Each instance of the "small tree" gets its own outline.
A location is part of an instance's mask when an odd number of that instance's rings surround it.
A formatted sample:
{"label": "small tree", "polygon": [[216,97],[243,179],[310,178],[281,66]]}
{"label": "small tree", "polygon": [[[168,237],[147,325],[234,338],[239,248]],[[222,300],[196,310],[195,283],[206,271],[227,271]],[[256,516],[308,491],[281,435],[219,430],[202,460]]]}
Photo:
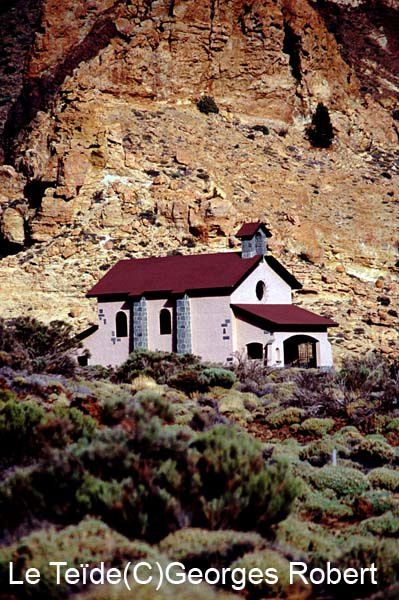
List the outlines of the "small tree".
{"label": "small tree", "polygon": [[307,136],[311,143],[314,147],[329,148],[334,138],[334,133],[328,109],[321,101],[317,106],[315,113],[313,115],[311,124],[307,130]]}
{"label": "small tree", "polygon": [[219,113],[219,109],[213,97],[209,96],[202,96],[197,102],[197,106],[200,112],[204,113],[205,114],[215,113],[215,114]]}
{"label": "small tree", "polygon": [[77,349],[83,346],[74,334],[70,325],[61,321],[53,321],[47,325],[29,317],[20,317],[8,320],[0,319],[0,366],[9,366],[16,369],[24,369],[30,372],[38,372],[55,373],[67,375],[71,375],[75,372],[76,362],[74,356]]}

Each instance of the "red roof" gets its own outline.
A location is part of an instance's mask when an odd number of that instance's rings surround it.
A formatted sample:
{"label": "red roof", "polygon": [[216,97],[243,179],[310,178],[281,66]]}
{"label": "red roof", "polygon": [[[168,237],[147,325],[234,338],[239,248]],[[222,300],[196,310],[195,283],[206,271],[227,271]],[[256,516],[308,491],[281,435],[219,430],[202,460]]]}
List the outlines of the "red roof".
{"label": "red roof", "polygon": [[228,252],[194,255],[174,255],[165,257],[122,260],[109,270],[106,274],[88,293],[87,297],[123,294],[133,296],[157,292],[180,293],[194,290],[234,288],[263,258],[259,255],[246,259],[242,259],[240,253]]}
{"label": "red roof", "polygon": [[299,325],[319,326],[328,327],[339,325],[330,318],[323,317],[307,310],[291,304],[241,304],[239,305],[232,305],[232,309],[237,309],[274,325],[286,326],[289,325]]}
{"label": "red roof", "polygon": [[236,234],[236,237],[241,238],[251,237],[256,234],[256,233],[261,227],[267,236],[267,237],[271,237],[271,233],[262,222],[258,221],[256,222],[252,222],[243,224]]}

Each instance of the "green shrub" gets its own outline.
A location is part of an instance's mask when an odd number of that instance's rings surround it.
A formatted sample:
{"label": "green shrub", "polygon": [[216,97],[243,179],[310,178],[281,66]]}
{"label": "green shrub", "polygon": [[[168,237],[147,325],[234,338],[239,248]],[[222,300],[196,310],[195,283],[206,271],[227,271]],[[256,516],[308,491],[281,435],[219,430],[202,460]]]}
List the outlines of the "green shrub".
{"label": "green shrub", "polygon": [[362,438],[354,443],[350,451],[350,458],[355,461],[360,463],[369,468],[376,467],[390,462],[394,458],[395,454],[393,448],[385,441],[379,439],[367,438]]}
{"label": "green shrub", "polygon": [[388,422],[386,426],[386,431],[389,433],[399,433],[399,417],[396,417],[389,421]]}
{"label": "green shrub", "polygon": [[[151,559],[155,560],[159,555],[149,546],[141,542],[132,542],[112,530],[100,521],[88,519],[75,526],[70,526],[59,531],[52,528],[33,533],[23,538],[17,544],[0,548],[0,586],[3,592],[12,594],[16,591],[8,584],[8,561],[13,561],[16,566],[18,577],[31,566],[40,569],[41,577],[39,584],[32,586],[27,586],[24,597],[36,599],[52,599],[57,600],[71,592],[71,588],[65,583],[57,585],[54,568],[48,565],[50,561],[67,561],[70,566],[89,563],[92,567],[104,560],[106,566],[123,566],[129,560]],[[74,586],[74,590],[79,590],[79,586]]]}
{"label": "green shrub", "polygon": [[290,407],[279,411],[274,412],[267,416],[266,423],[271,427],[275,428],[279,428],[285,425],[290,425],[300,423],[304,415],[304,410],[299,408],[294,407]]}
{"label": "green shrub", "polygon": [[215,114],[219,113],[219,109],[213,97],[204,95],[197,102],[197,107],[200,112],[208,115],[209,114],[213,113]]}
{"label": "green shrub", "polygon": [[300,597],[305,591],[304,584],[296,583],[290,585],[289,576],[289,562],[286,558],[276,551],[271,549],[266,549],[260,551],[249,553],[236,561],[231,566],[232,569],[245,569],[247,572],[252,569],[259,569],[263,572],[267,569],[276,569],[278,576],[278,581],[274,583],[263,582],[257,585],[252,585],[249,581],[244,589],[249,593],[251,598],[265,598]]}
{"label": "green shrub", "polygon": [[321,148],[328,148],[331,144],[334,138],[334,133],[329,114],[328,108],[323,103],[319,102],[315,112],[312,117],[311,125],[307,129],[307,136],[313,146]]}
{"label": "green shrub", "polygon": [[315,435],[321,437],[325,436],[334,426],[335,422],[332,418],[315,418],[308,418],[302,422],[300,428],[300,432],[309,435]]}
{"label": "green shrub", "polygon": [[367,519],[362,522],[360,526],[360,530],[366,533],[370,532],[371,533],[380,536],[399,537],[399,518],[391,512],[386,512],[385,514]]}
{"label": "green shrub", "polygon": [[238,432],[234,429],[222,426],[218,426],[206,432],[198,435],[191,444],[194,454],[194,469],[199,486],[198,490],[203,498],[197,510],[197,515],[202,515],[203,526],[213,529],[215,528],[247,530],[256,529],[259,533],[267,532],[271,524],[276,523],[287,515],[299,489],[299,482],[293,478],[286,463],[278,460],[266,465],[263,458],[261,445],[250,436]]}
{"label": "green shrub", "polygon": [[295,550],[303,555],[309,562],[310,558],[313,565],[325,568],[326,561],[335,561],[340,555],[340,550],[336,536],[320,525],[305,521],[296,516],[291,515],[277,526],[276,533],[276,538],[279,544]]}
{"label": "green shrub", "polygon": [[168,382],[170,378],[180,372],[199,367],[200,363],[198,358],[190,354],[178,354],[171,352],[151,351],[143,349],[139,349],[131,353],[126,361],[119,367],[115,370],[114,380],[118,382],[124,382],[129,383],[134,379],[140,375],[145,375],[151,377],[158,383],[162,384]]}
{"label": "green shrub", "polygon": [[224,388],[229,389],[233,386],[236,381],[236,375],[231,371],[226,369],[218,368],[204,368],[202,371],[201,376],[206,383],[209,388],[218,386]]}
{"label": "green shrub", "polygon": [[346,467],[334,466],[329,465],[319,469],[314,469],[310,476],[311,483],[318,489],[323,490],[327,488],[333,490],[339,497],[346,496],[356,496],[362,494],[369,486],[367,478],[364,474],[355,469]]}
{"label": "green shrub", "polygon": [[210,566],[218,568],[226,566],[244,554],[264,547],[265,541],[259,534],[230,531],[212,531],[200,529],[186,528],[169,535],[159,545],[159,549],[162,553],[167,555],[170,559],[183,562],[188,567],[209,568]]}
{"label": "green shrub", "polygon": [[377,468],[371,471],[368,476],[370,482],[373,487],[378,488],[389,490],[393,492],[399,492],[399,471],[392,469],[381,467],[382,468]]}
{"label": "green shrub", "polygon": [[206,392],[209,388],[207,382],[202,376],[201,370],[189,369],[191,370],[182,371],[173,376],[169,380],[169,384],[174,387],[184,392],[189,395],[195,392]]}
{"label": "green shrub", "polygon": [[40,445],[36,429],[39,424],[44,420],[46,414],[43,408],[33,401],[26,401],[10,400],[5,403],[0,403],[0,436],[2,448],[1,457],[1,461],[7,463],[14,460],[19,460],[24,456],[35,454],[40,450]]}
{"label": "green shrub", "polygon": [[309,490],[306,494],[300,505],[300,510],[302,511],[315,522],[318,522],[332,518],[341,519],[347,519],[353,515],[353,511],[351,507],[338,500],[335,495],[329,497],[325,490],[322,492]]}
{"label": "green shrub", "polygon": [[72,326],[61,321],[53,321],[47,325],[41,323],[35,319],[27,317],[18,317],[7,321],[0,318],[0,366],[4,365],[33,372],[57,373],[67,375],[73,375],[77,366],[74,357],[74,352],[83,346],[73,333]]}
{"label": "green shrub", "polygon": [[339,590],[345,589],[345,597],[353,598],[366,597],[374,593],[379,589],[383,589],[393,584],[398,581],[399,569],[399,541],[390,539],[380,540],[377,537],[371,536],[354,535],[352,534],[343,538],[341,542],[341,554],[335,564],[339,569],[353,568],[357,569],[368,568],[374,563],[377,568],[377,586],[371,583],[370,578],[366,577],[364,583],[347,586],[340,586]]}
{"label": "green shrub", "polygon": [[332,438],[328,437],[328,438],[317,440],[309,444],[302,449],[299,456],[302,461],[307,461],[312,465],[316,467],[321,467],[332,462],[333,449],[337,449],[337,455],[341,457],[345,457],[349,454],[344,446],[335,442]]}
{"label": "green shrub", "polygon": [[358,499],[359,502],[364,504],[367,507],[371,507],[373,515],[378,516],[393,510],[397,507],[397,503],[392,495],[388,491],[384,490],[369,490],[364,496],[360,496]]}

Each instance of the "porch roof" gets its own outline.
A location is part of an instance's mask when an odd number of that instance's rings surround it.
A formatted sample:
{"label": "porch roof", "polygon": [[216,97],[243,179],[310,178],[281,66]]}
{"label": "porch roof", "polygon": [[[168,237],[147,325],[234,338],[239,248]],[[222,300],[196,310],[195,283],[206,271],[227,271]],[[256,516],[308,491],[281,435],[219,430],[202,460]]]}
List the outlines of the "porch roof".
{"label": "porch roof", "polygon": [[327,317],[322,316],[292,304],[235,304],[232,308],[271,324],[279,326],[311,326],[334,327],[339,324]]}

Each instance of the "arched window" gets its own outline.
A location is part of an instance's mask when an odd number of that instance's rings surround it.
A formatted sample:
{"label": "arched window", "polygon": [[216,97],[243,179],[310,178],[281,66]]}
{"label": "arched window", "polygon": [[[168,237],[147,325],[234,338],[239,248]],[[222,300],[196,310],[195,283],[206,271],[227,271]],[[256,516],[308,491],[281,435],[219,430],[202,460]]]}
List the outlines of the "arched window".
{"label": "arched window", "polygon": [[128,336],[128,324],[126,312],[120,311],[116,314],[116,336],[117,338],[126,337]]}
{"label": "arched window", "polygon": [[258,300],[260,301],[264,298],[266,290],[266,286],[264,282],[262,281],[258,281],[256,285],[256,295]]}
{"label": "arched window", "polygon": [[263,353],[263,345],[260,343],[255,342],[247,344],[247,355],[248,359],[263,359],[264,354]]}
{"label": "arched window", "polygon": [[163,335],[171,334],[172,330],[171,316],[171,312],[167,309],[163,308],[160,312],[159,320],[160,322],[160,334]]}

